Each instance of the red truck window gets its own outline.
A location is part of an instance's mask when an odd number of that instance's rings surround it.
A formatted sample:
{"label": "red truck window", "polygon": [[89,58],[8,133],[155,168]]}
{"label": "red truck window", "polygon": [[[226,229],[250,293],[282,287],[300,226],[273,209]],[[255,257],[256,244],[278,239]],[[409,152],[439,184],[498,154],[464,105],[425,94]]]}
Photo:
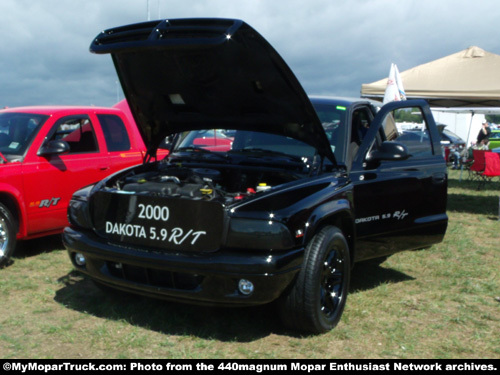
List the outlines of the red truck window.
{"label": "red truck window", "polygon": [[107,148],[109,152],[118,151],[128,151],[130,148],[130,142],[126,128],[122,120],[118,116],[114,115],[106,115],[102,114],[97,116],[101,124],[102,129],[105,137]]}
{"label": "red truck window", "polygon": [[55,132],[51,138],[51,140],[62,140],[67,142],[70,147],[70,153],[86,153],[97,152],[98,148],[94,130],[90,121],[86,116],[79,116],[75,117],[67,117],[58,121]]}

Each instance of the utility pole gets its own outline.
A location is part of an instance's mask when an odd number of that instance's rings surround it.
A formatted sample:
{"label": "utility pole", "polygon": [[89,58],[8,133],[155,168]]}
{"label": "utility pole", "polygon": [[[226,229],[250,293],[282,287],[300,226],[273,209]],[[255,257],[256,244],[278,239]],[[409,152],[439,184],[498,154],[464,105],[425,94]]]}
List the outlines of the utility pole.
{"label": "utility pole", "polygon": [[[150,21],[151,19],[151,13],[150,0],[146,0],[147,4],[147,20]],[[157,8],[158,18],[156,19],[160,19],[161,18],[160,13],[161,13],[160,8],[160,0],[157,0]]]}

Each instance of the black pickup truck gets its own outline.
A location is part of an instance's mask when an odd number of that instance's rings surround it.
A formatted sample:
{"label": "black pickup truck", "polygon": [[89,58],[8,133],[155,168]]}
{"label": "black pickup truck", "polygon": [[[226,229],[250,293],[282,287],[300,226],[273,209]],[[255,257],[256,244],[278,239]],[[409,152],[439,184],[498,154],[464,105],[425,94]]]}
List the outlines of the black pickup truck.
{"label": "black pickup truck", "polygon": [[[62,237],[76,269],[90,276],[98,285],[186,303],[226,306],[247,306],[277,302],[283,323],[296,330],[311,333],[327,332],[338,323],[346,302],[353,263],[405,250],[425,248],[442,240],[446,230],[447,172],[435,123],[426,101],[406,101],[390,103],[378,109],[369,100],[308,97],[290,69],[274,49],[253,28],[239,20],[217,19],[183,19],[142,23],[107,30],[98,35],[90,46],[94,53],[111,53],[121,84],[152,159],[161,140],[171,137],[170,153],[167,159],[124,170],[75,193],[68,209],[69,224]],[[419,139],[403,137],[396,126],[401,110],[421,115],[423,130]]]}

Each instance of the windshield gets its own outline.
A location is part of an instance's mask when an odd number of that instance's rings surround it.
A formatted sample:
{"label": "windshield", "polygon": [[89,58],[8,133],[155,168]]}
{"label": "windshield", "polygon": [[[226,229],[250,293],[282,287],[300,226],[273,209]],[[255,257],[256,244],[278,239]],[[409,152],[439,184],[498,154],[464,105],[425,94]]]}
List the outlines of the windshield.
{"label": "windshield", "polygon": [[490,136],[490,138],[499,139],[500,137],[500,130],[499,132],[495,131],[493,131]]}
{"label": "windshield", "polygon": [[11,155],[20,156],[24,155],[28,147],[31,143],[35,135],[48,117],[44,115],[23,113],[2,113],[0,116],[0,152],[6,156]]}
{"label": "windshield", "polygon": [[317,152],[315,148],[305,143],[289,137],[268,133],[242,130],[220,129],[212,129],[210,130],[199,130],[182,133],[173,150],[174,153],[180,151],[204,151],[222,154],[249,153],[251,152],[265,154],[279,154],[290,157],[311,160]]}
{"label": "windshield", "polygon": [[452,132],[444,128],[443,133],[451,142],[456,143],[464,143],[464,142],[459,136]]}
{"label": "windshield", "polygon": [[347,108],[340,105],[316,103],[312,103],[322,124],[331,147],[337,161],[343,161],[344,157],[344,151],[346,135],[345,133],[346,129],[345,128],[347,113]]}

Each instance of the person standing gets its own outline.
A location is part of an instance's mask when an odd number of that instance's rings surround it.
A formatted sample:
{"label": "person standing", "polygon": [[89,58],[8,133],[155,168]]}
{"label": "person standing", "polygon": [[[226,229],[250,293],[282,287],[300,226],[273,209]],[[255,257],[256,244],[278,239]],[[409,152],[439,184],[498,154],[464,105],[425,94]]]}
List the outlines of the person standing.
{"label": "person standing", "polygon": [[488,121],[485,120],[482,125],[482,129],[479,131],[476,144],[478,147],[483,144],[487,144],[489,142],[489,138],[491,134],[491,129],[490,129]]}

